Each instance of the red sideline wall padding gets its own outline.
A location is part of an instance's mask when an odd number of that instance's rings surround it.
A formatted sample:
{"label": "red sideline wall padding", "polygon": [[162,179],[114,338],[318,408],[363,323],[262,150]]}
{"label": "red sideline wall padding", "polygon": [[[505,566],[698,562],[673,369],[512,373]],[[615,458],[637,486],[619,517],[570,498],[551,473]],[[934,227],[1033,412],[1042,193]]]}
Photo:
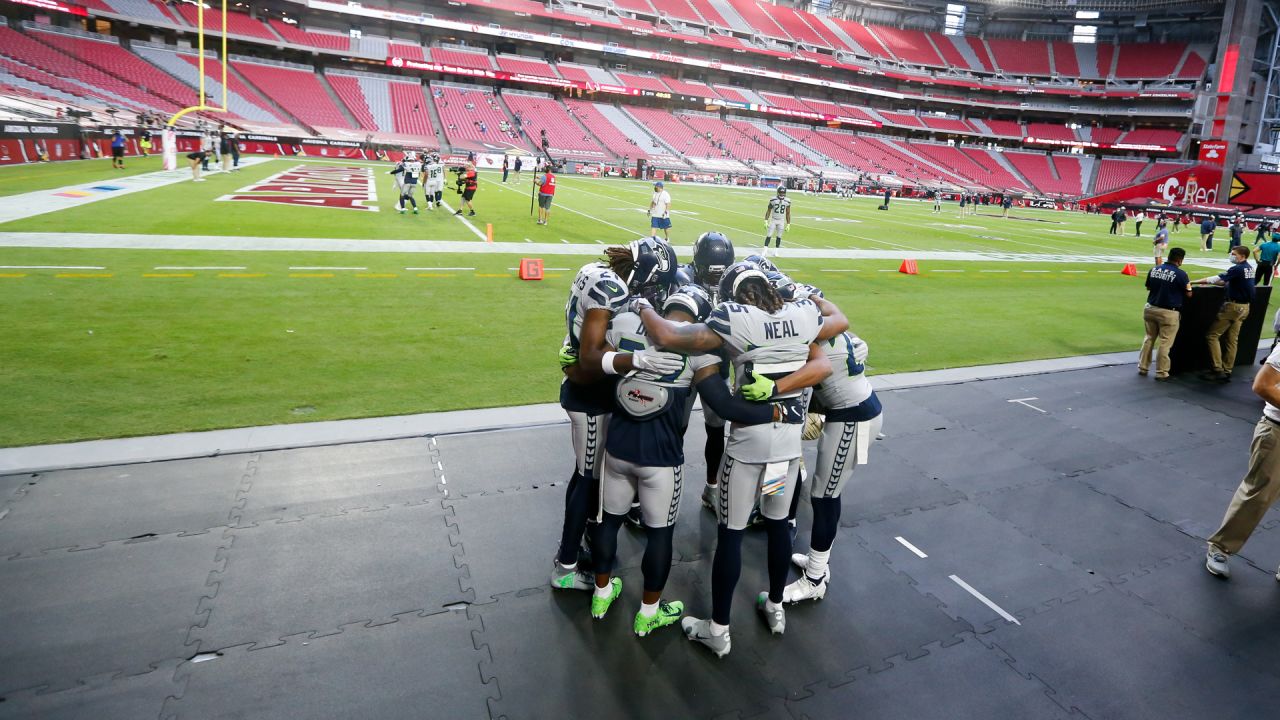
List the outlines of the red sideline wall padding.
{"label": "red sideline wall padding", "polygon": [[[1184,204],[1213,204],[1217,202],[1217,189],[1221,182],[1222,172],[1221,168],[1207,165],[1196,165],[1171,174],[1082,200],[1081,203],[1094,203],[1098,204],[1124,202],[1136,199],[1148,198],[1157,201]],[[1187,198],[1187,191],[1190,186],[1193,191],[1192,196]]]}

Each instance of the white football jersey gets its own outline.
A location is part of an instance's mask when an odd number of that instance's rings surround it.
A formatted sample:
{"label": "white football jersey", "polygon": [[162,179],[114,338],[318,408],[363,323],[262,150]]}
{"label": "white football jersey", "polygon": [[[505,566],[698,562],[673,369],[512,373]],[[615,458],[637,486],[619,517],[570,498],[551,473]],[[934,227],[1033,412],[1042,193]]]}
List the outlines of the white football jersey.
{"label": "white football jersey", "polygon": [[580,344],[580,336],[583,318],[590,309],[606,309],[613,315],[623,307],[628,295],[625,283],[604,262],[594,262],[583,266],[578,272],[574,279],[565,309],[567,334],[566,343],[577,349]]}
{"label": "white football jersey", "polygon": [[867,399],[871,394],[873,389],[869,379],[865,375],[865,367],[854,359],[853,345],[859,339],[850,333],[845,332],[819,344],[831,363],[832,373],[814,388],[815,395],[826,409],[833,410],[855,407]]}
{"label": "white football jersey", "polygon": [[770,218],[774,220],[785,220],[789,209],[791,205],[791,199],[784,197],[774,197],[770,199],[768,206]]}
{"label": "white football jersey", "polygon": [[[633,352],[651,347],[640,316],[631,312],[625,312],[614,315],[606,335],[607,343],[620,352]],[[719,358],[712,354],[698,354],[686,357],[685,365],[680,372],[660,376],[650,371],[639,371],[635,374],[636,378],[656,384],[671,387],[689,387],[696,371],[719,362]],[[689,323],[677,322],[679,326]]]}
{"label": "white football jersey", "polygon": [[403,163],[403,172],[404,182],[409,183],[416,183],[422,172],[422,163],[419,161],[407,161]]}
{"label": "white football jersey", "polygon": [[[787,375],[803,366],[808,358],[809,346],[816,338],[823,321],[820,309],[811,301],[806,299],[784,305],[778,313],[769,313],[757,307],[736,303],[722,303],[712,313],[706,324],[721,337],[728,359],[733,364],[735,380],[738,386],[749,382],[752,371],[775,378]],[[777,423],[749,426],[732,423],[725,453],[739,462],[766,463],[793,459],[801,455],[801,425]],[[779,397],[797,397],[803,392],[799,391]]]}
{"label": "white football jersey", "polygon": [[426,164],[425,171],[427,181],[432,183],[443,182],[444,168],[441,163],[431,162]]}

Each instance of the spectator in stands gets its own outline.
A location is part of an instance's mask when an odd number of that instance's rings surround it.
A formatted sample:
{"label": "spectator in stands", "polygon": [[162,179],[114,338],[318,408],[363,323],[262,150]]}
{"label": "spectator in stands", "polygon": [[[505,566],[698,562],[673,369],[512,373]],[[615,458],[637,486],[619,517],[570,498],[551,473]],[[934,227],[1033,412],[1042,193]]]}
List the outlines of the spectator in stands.
{"label": "spectator in stands", "polygon": [[1255,279],[1258,284],[1265,286],[1270,286],[1275,272],[1277,258],[1280,254],[1280,231],[1273,234],[1254,251],[1257,264]]}
{"label": "spectator in stands", "polygon": [[1134,213],[1135,227],[1135,237],[1141,237],[1140,229],[1143,222],[1147,216],[1146,210],[1144,208],[1140,208]]}
{"label": "spectator in stands", "polygon": [[669,231],[671,226],[670,211],[672,199],[669,193],[665,190],[663,181],[660,180],[654,183],[654,191],[649,210],[651,230],[663,230],[665,239],[669,240]]}
{"label": "spectator in stands", "polygon": [[117,129],[113,134],[111,141],[112,165],[113,169],[124,169],[124,157],[126,140],[122,132]]}
{"label": "spectator in stands", "polygon": [[509,156],[504,155],[502,165],[502,182],[506,183],[508,179],[510,168],[510,160]]}
{"label": "spectator in stands", "polygon": [[1200,250],[1203,252],[1212,250],[1212,244],[1214,232],[1217,226],[1217,221],[1216,216],[1210,215],[1205,218],[1200,224],[1201,244]]}
{"label": "spectator in stands", "polygon": [[549,221],[549,215],[556,188],[556,180],[551,163],[546,163],[542,174],[535,177],[535,183],[538,187],[538,225],[547,225]]}

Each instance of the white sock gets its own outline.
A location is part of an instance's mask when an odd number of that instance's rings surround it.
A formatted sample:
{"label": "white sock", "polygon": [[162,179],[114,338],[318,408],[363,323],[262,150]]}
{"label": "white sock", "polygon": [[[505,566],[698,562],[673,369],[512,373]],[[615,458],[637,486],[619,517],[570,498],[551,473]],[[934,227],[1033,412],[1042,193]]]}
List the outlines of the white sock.
{"label": "white sock", "polygon": [[725,635],[728,631],[729,627],[728,625],[721,625],[712,620],[709,624],[711,635],[717,637]]}
{"label": "white sock", "polygon": [[656,615],[659,606],[659,602],[649,603],[641,603],[639,614],[643,617],[650,618]]}
{"label": "white sock", "polygon": [[826,576],[827,572],[829,559],[831,551],[830,548],[826,551],[818,551],[811,549],[808,554],[808,561],[805,570],[805,575],[812,581],[820,580]]}
{"label": "white sock", "polygon": [[563,572],[572,572],[576,571],[577,567],[577,562],[567,565],[564,564],[557,560],[555,561],[558,569]]}
{"label": "white sock", "polygon": [[607,597],[612,594],[612,583],[610,582],[603,587],[595,586],[594,593],[596,597]]}

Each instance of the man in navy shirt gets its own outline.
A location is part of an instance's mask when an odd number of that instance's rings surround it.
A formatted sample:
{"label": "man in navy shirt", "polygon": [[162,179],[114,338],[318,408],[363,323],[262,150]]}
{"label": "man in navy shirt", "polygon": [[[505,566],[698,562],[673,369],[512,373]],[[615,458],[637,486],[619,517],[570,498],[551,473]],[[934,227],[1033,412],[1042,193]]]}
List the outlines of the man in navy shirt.
{"label": "man in navy shirt", "polygon": [[1217,217],[1209,216],[1202,221],[1200,225],[1201,239],[1201,251],[1212,250],[1213,235],[1217,225]]}
{"label": "man in navy shirt", "polygon": [[1229,382],[1235,361],[1238,335],[1243,322],[1248,316],[1251,303],[1255,294],[1254,269],[1247,261],[1250,253],[1246,247],[1238,245],[1231,248],[1229,259],[1233,265],[1225,272],[1199,280],[1196,284],[1225,286],[1224,302],[1206,336],[1208,346],[1213,367],[1201,375],[1202,379],[1220,382]]}
{"label": "man in navy shirt", "polygon": [[116,129],[111,139],[112,163],[113,169],[124,169],[124,159],[126,144],[126,140],[121,131]]}
{"label": "man in navy shirt", "polygon": [[1186,255],[1183,248],[1175,247],[1170,250],[1167,262],[1150,270],[1146,280],[1146,286],[1149,292],[1143,315],[1146,333],[1139,357],[1139,375],[1146,376],[1150,368],[1152,351],[1156,349],[1156,380],[1165,381],[1169,379],[1169,352],[1180,323],[1179,311],[1185,297],[1191,294],[1188,274],[1180,268]]}

